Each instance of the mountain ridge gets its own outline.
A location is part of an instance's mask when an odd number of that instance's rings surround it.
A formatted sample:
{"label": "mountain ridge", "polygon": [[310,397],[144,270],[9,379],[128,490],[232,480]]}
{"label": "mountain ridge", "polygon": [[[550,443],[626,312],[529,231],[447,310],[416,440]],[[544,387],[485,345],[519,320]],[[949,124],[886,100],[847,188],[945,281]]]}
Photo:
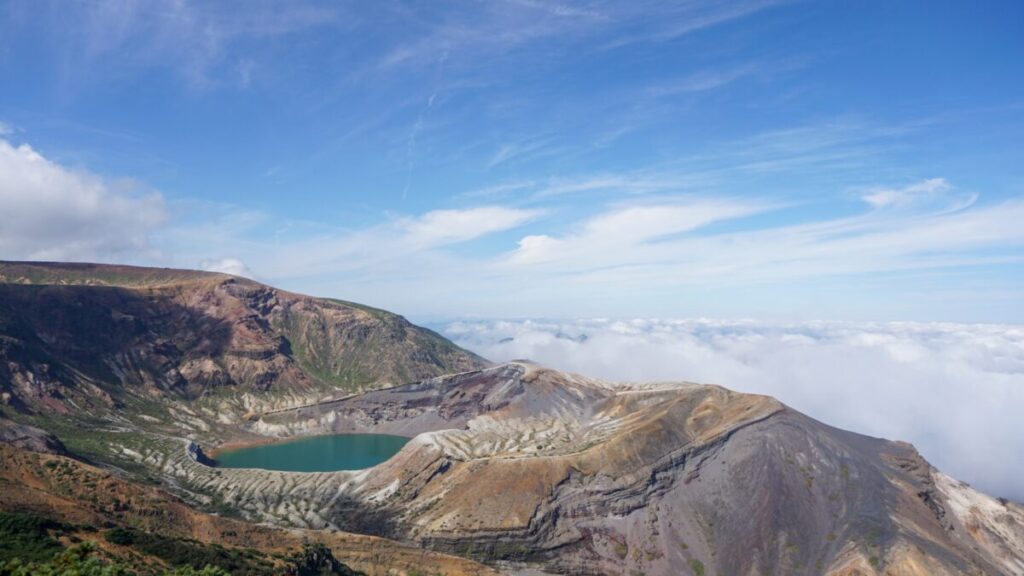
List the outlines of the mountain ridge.
{"label": "mountain ridge", "polygon": [[[0,263],[0,418],[53,432],[57,440],[4,425],[0,443],[65,450],[102,466],[124,481],[155,483],[192,506],[282,528],[363,533],[503,567],[570,574],[830,574],[835,575],[1024,574],[1024,507],[981,494],[934,469],[911,445],[842,431],[807,417],[771,397],[739,393],[723,387],[682,382],[643,384],[610,382],[521,362],[493,365],[384,311],[288,293],[247,280],[216,273],[101,266]],[[392,459],[367,470],[312,473],[213,468],[201,452],[230,442],[251,442],[332,433],[390,433],[412,438]],[[351,361],[373,376],[357,382],[336,378],[349,370]]]}
{"label": "mountain ridge", "polygon": [[[193,271],[88,264],[0,263],[0,302],[5,339],[0,349],[5,379],[18,385],[5,393],[15,396],[31,395],[57,409],[61,403],[46,400],[55,394],[74,393],[77,384],[112,406],[122,393],[141,388],[140,397],[165,394],[191,400],[220,394],[226,389],[245,396],[224,401],[241,403],[248,409],[287,404],[294,391],[307,395],[319,391],[344,390],[352,392],[417,380],[434,375],[487,366],[487,361],[396,315],[370,307],[287,292],[227,274]],[[34,363],[44,368],[26,368]]]}

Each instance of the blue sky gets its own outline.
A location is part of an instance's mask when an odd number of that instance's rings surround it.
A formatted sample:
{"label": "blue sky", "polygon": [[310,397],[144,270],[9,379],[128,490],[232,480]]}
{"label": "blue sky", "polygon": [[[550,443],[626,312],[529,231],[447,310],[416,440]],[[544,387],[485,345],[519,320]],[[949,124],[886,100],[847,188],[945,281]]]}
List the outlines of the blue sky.
{"label": "blue sky", "polygon": [[425,320],[461,316],[703,316],[775,319],[896,319],[1024,323],[1024,5],[1018,2],[540,2],[252,2],[246,3],[6,0],[0,11],[0,258],[85,260],[220,269],[243,273],[288,289],[367,302]]}

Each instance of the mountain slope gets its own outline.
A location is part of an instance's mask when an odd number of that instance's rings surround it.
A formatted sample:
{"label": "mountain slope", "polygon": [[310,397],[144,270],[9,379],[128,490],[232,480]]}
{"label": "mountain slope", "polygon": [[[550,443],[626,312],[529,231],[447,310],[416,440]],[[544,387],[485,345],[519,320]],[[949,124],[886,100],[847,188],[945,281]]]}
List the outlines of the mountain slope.
{"label": "mountain slope", "polygon": [[27,408],[33,406],[67,412],[69,399],[94,411],[123,407],[129,396],[142,400],[222,401],[246,409],[265,409],[305,402],[320,392],[359,391],[482,367],[486,362],[435,334],[388,312],[338,301],[298,295],[225,274],[108,265],[0,262],[0,385],[8,403]]}
{"label": "mountain slope", "polygon": [[[138,550],[109,544],[110,528],[140,532],[173,544],[184,542],[187,549],[202,546],[228,547],[245,555],[258,554],[257,559],[274,561],[282,555],[297,552],[305,542],[323,543],[346,563],[371,576],[433,574],[443,573],[452,576],[483,576],[498,573],[484,566],[460,558],[429,552],[383,539],[347,533],[283,530],[197,512],[176,498],[159,489],[130,482],[110,472],[63,456],[23,450],[7,445],[0,440],[0,511],[29,514],[65,525],[79,538],[97,542],[107,552],[139,566]],[[101,527],[108,529],[103,537],[96,530]]]}
{"label": "mountain slope", "polygon": [[336,432],[381,432],[416,436],[392,459],[366,471],[309,474],[209,468],[174,446],[150,448],[137,456],[178,480],[213,495],[255,520],[307,527],[331,527],[383,535],[490,562],[512,561],[563,574],[898,574],[1019,574],[1024,572],[1024,507],[983,495],[935,471],[909,444],[872,438],[828,427],[769,398],[694,384],[630,385],[609,383],[523,364],[510,364],[267,415],[242,425],[248,432],[281,436]]}
{"label": "mountain slope", "polygon": [[[872,438],[828,427],[770,398],[690,383],[640,384],[611,383],[519,362],[486,368],[483,360],[389,313],[342,302],[299,296],[228,275],[112,266],[0,263],[0,442],[23,448],[63,452],[98,463],[109,482],[155,483],[168,492],[153,505],[183,515],[186,505],[324,536],[334,529],[374,535],[504,566],[567,574],[831,575],[1024,574],[1024,507],[981,494],[934,469],[908,444]],[[210,467],[201,449],[317,434],[370,432],[412,437],[393,458],[368,470],[308,473]],[[3,508],[59,494],[68,510],[88,509],[101,494],[64,489],[50,480],[44,491],[0,490]],[[47,476],[40,463],[6,451],[0,465],[11,487]],[[44,428],[60,439],[25,430],[24,423]],[[117,515],[94,518],[117,523],[125,520]],[[236,543],[223,533],[211,540]],[[199,525],[219,522],[204,514]]]}

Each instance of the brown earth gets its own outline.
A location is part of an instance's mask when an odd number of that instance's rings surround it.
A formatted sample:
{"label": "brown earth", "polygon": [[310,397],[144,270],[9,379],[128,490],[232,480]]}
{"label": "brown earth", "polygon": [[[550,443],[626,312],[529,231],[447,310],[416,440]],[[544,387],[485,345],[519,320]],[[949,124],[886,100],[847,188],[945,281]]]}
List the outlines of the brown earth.
{"label": "brown earth", "polygon": [[[495,570],[468,560],[412,547],[382,538],[339,532],[274,528],[198,512],[178,499],[158,488],[128,481],[116,474],[63,456],[28,452],[0,443],[0,510],[35,514],[69,524],[101,528],[128,527],[164,536],[189,539],[232,547],[253,548],[266,553],[290,553],[299,550],[304,542],[321,542],[328,546],[340,561],[372,576],[417,573],[438,573],[453,576],[480,576],[498,574]],[[105,542],[97,533],[90,538],[103,546]],[[85,532],[78,535],[87,538],[91,535]]]}

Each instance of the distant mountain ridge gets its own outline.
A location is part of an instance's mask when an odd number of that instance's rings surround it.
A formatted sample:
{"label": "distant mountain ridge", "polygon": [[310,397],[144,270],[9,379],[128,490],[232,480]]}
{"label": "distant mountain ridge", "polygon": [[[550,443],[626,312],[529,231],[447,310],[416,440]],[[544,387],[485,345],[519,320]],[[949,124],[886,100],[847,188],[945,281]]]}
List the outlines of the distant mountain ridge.
{"label": "distant mountain ridge", "polygon": [[291,404],[321,392],[368,390],[486,366],[487,361],[390,312],[340,301],[300,295],[265,286],[251,280],[219,273],[109,265],[26,262],[0,262],[0,385],[10,402],[63,410],[66,396],[92,405],[98,400],[110,407],[127,401],[125,397],[222,400],[254,409]]}

